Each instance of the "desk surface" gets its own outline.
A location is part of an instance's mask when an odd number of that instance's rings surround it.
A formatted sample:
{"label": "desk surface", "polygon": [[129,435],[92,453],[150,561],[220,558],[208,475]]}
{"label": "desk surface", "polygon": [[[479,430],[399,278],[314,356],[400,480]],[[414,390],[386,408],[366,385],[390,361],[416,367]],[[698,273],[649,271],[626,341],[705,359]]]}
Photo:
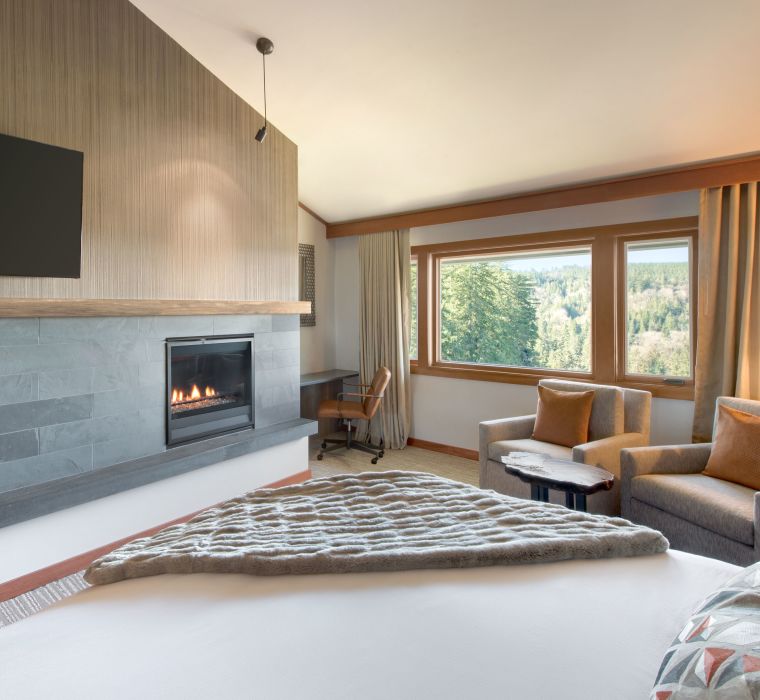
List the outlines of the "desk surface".
{"label": "desk surface", "polygon": [[302,387],[326,383],[336,380],[351,377],[356,377],[360,373],[352,370],[332,369],[313,373],[305,374],[300,375],[300,386]]}

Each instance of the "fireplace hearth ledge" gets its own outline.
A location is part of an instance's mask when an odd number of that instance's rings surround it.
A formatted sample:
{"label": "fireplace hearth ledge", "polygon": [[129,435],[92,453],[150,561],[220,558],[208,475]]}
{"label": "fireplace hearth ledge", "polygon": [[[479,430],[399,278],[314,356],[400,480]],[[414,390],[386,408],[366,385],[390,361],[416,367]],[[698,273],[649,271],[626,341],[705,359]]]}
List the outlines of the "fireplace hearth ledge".
{"label": "fireplace hearth ledge", "polygon": [[0,527],[7,526],[188,472],[250,453],[316,434],[318,429],[318,422],[300,418],[268,426],[215,437],[169,449],[163,452],[103,468],[17,489],[0,494]]}

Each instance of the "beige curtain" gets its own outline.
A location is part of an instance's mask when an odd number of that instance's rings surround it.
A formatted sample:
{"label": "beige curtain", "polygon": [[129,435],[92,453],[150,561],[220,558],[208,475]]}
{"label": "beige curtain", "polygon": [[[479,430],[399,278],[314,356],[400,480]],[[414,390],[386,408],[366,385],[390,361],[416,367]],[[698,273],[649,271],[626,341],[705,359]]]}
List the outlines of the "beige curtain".
{"label": "beige curtain", "polygon": [[693,438],[696,443],[711,440],[716,398],[721,395],[760,400],[760,221],[758,209],[759,182],[706,189],[701,192],[699,235],[699,295],[695,376],[695,410]]}
{"label": "beige curtain", "polygon": [[[409,355],[410,316],[409,311],[410,261],[409,230],[405,229],[361,236],[359,246],[361,297],[361,358],[360,367],[361,381],[368,385],[378,367],[385,366],[391,370],[390,383],[385,395],[382,414],[378,412],[372,422],[370,437],[372,444],[378,444],[380,437],[380,419],[384,420],[385,446],[395,450],[405,447],[409,433],[411,418],[411,393]],[[364,440],[368,438],[366,426],[360,425],[357,438]]]}

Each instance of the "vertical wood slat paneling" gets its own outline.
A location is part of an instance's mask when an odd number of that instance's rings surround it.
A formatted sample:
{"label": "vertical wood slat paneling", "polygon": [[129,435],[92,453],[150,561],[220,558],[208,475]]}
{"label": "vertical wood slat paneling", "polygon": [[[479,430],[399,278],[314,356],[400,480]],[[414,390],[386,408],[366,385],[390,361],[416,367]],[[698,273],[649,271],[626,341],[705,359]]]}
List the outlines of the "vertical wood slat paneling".
{"label": "vertical wood slat paneling", "polygon": [[[253,137],[264,119],[126,0],[0,0],[0,132],[85,152],[82,271],[80,280],[0,277],[0,297],[176,299],[293,300],[297,298],[297,153],[295,145],[270,125],[266,141],[259,145]],[[5,233],[0,220],[0,255]]]}

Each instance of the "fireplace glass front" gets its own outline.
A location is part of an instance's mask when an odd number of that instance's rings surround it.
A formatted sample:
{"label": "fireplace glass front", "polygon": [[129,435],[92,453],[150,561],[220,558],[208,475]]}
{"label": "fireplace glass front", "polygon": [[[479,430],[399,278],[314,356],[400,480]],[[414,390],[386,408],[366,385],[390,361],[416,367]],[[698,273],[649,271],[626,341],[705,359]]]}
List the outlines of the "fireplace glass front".
{"label": "fireplace glass front", "polygon": [[253,335],[216,337],[167,339],[167,445],[174,445],[208,437],[212,435],[250,428],[254,426],[253,377]]}

